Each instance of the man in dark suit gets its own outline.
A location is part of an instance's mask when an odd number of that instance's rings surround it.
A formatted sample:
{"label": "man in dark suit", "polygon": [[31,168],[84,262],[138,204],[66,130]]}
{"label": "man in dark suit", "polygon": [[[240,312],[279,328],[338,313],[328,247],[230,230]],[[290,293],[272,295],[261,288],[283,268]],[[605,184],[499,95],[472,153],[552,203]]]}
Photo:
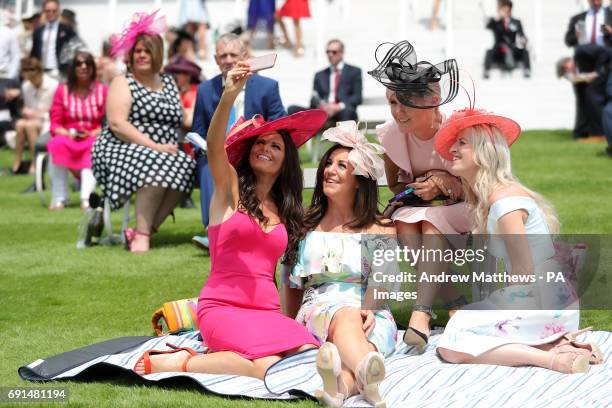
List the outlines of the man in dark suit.
{"label": "man in dark suit", "polygon": [[60,10],[60,5],[59,0],[45,0],[43,3],[43,12],[47,21],[45,25],[39,27],[33,32],[31,56],[37,58],[42,64],[44,71],[56,77],[58,72],[64,72],[68,64],[60,65],[60,53],[63,47],[69,40],[75,36],[75,32],[68,26],[59,22]]}
{"label": "man in dark suit", "polygon": [[[357,67],[344,63],[344,45],[339,39],[333,39],[327,42],[326,51],[330,66],[316,73],[314,78],[313,91],[310,108],[319,108],[325,110],[329,117],[329,121],[333,122],[351,120],[357,120],[357,106],[362,103],[362,82],[361,69]],[[306,108],[291,105],[288,110],[290,114],[297,112]]]}
{"label": "man in dark suit", "polygon": [[[612,45],[612,37],[609,31],[603,28],[612,25],[612,11],[608,8],[602,6],[603,0],[589,0],[589,10],[574,16],[570,19],[567,31],[565,35],[565,42],[568,47],[574,47],[575,52],[574,59],[579,72],[599,72],[608,62],[600,57],[608,54],[608,50]],[[585,138],[591,136],[598,136],[603,134],[602,122],[601,120],[607,75],[602,75],[591,82],[580,82],[573,85],[576,98],[576,119],[573,133],[575,138]]]}
{"label": "man in dark suit", "polygon": [[491,18],[487,24],[486,28],[492,30],[494,35],[494,45],[492,49],[487,50],[485,55],[484,72],[485,79],[489,78],[489,72],[494,62],[499,64],[506,70],[510,71],[514,69],[519,61],[523,66],[524,77],[529,78],[531,74],[530,58],[527,48],[527,40],[520,20],[512,17],[512,11],[513,3],[509,0],[503,0],[499,2],[498,15],[497,19]]}
{"label": "man in dark suit", "polygon": [[[214,112],[220,100],[225,80],[229,72],[239,60],[245,59],[246,51],[243,43],[237,35],[230,33],[219,36],[216,45],[215,60],[222,73],[198,86],[193,118],[192,131],[206,139],[208,129]],[[263,116],[265,120],[273,120],[287,115],[280,97],[278,83],[274,80],[258,75],[254,75],[248,79],[244,90],[237,98],[230,115],[230,121],[228,128],[241,117],[251,119],[254,115],[259,114]],[[197,177],[199,182],[202,220],[204,227],[208,227],[209,219],[209,207],[213,189],[212,177],[209,171],[207,157],[203,152],[196,152],[197,158]],[[204,237],[195,236],[193,241],[196,245],[208,247],[208,240]]]}

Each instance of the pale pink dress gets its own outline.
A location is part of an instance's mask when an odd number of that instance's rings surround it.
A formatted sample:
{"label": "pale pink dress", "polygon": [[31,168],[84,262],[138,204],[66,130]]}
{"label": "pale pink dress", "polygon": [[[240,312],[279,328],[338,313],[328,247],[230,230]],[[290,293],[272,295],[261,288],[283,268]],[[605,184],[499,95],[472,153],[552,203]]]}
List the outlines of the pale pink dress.
{"label": "pale pink dress", "polygon": [[[451,163],[439,157],[434,147],[435,137],[428,140],[421,140],[411,134],[406,135],[402,133],[393,119],[377,127],[376,133],[380,142],[385,149],[386,154],[400,169],[398,176],[399,182],[410,183],[430,170],[438,169],[449,171]],[[411,224],[423,221],[428,221],[433,225],[443,234],[459,234],[471,231],[467,214],[468,210],[465,202],[447,206],[423,207],[402,207],[396,210],[391,217],[394,222],[398,221]]]}
{"label": "pale pink dress", "polygon": [[55,133],[57,128],[73,129],[78,132],[88,132],[102,127],[102,119],[104,115],[107,91],[107,87],[96,80],[92,85],[89,93],[86,97],[81,97],[69,91],[65,83],[58,85],[50,111],[51,131],[51,139],[48,143],[47,148],[54,164],[66,167],[71,170],[80,170],[86,168],[92,168],[91,157],[92,146],[96,139],[95,137],[86,137],[82,139],[74,139],[68,136]]}

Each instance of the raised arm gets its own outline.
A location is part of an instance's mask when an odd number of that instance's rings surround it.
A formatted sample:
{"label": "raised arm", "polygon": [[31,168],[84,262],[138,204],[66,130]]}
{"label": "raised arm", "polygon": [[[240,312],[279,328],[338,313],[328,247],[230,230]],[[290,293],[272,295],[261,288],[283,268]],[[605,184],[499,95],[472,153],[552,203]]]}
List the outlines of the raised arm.
{"label": "raised arm", "polygon": [[244,87],[248,77],[252,75],[249,71],[249,65],[245,62],[238,62],[234,68],[229,72],[226,79],[225,88],[218,105],[214,113],[208,130],[207,141],[207,152],[209,168],[214,181],[213,206],[221,199],[223,204],[228,203],[232,205],[237,201],[237,196],[238,188],[236,171],[230,163],[224,146],[227,127],[232,107],[237,96]]}
{"label": "raised arm", "polygon": [[146,135],[140,131],[128,121],[129,114],[132,104],[132,99],[127,80],[124,76],[117,76],[113,80],[107,94],[106,113],[109,126],[114,135],[128,143],[138,144],[160,152],[164,152],[174,154],[178,153],[178,146],[174,144],[160,144],[156,143]]}

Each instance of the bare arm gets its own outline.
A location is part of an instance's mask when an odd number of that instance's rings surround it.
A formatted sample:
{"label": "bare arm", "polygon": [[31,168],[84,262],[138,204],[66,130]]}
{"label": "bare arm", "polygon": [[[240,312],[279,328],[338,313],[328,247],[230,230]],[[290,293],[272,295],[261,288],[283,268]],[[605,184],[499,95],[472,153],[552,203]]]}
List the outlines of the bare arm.
{"label": "bare arm", "polygon": [[133,125],[128,120],[129,113],[132,105],[132,99],[127,80],[124,76],[116,76],[113,80],[110,86],[107,97],[106,112],[108,123],[111,130],[118,138],[128,143],[138,144],[157,151],[171,153],[177,153],[179,146],[170,144],[166,145],[156,143],[147,136],[141,132]]}
{"label": "bare arm", "polygon": [[235,207],[239,197],[237,173],[230,163],[224,146],[226,131],[232,107],[237,96],[243,88],[250,74],[248,64],[240,61],[227,75],[224,92],[214,113],[207,133],[207,152],[209,169],[213,178],[214,188],[211,206],[211,224],[222,222],[222,217],[228,207]]}
{"label": "bare arm", "polygon": [[287,284],[283,284],[281,288],[281,295],[282,313],[287,316],[291,318],[295,319],[300,308],[302,303],[304,290],[300,289],[290,288]]}
{"label": "bare arm", "polygon": [[383,155],[385,166],[385,172],[389,189],[395,194],[398,194],[406,188],[406,184],[398,181],[399,167],[385,154]]}
{"label": "bare arm", "polygon": [[527,218],[528,214],[525,210],[520,209],[509,212],[498,219],[498,227],[499,233],[503,235],[506,250],[511,261],[513,275],[532,275],[534,271],[533,257],[530,249],[528,243],[524,224]]}

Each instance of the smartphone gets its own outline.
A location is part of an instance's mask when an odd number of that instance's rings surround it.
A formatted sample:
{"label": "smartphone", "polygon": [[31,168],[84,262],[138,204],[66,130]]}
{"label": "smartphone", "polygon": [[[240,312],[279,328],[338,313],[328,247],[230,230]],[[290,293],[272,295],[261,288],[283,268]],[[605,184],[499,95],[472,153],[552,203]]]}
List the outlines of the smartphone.
{"label": "smartphone", "polygon": [[276,52],[266,55],[250,59],[247,62],[249,63],[251,72],[256,72],[261,70],[268,69],[274,67],[277,56]]}

